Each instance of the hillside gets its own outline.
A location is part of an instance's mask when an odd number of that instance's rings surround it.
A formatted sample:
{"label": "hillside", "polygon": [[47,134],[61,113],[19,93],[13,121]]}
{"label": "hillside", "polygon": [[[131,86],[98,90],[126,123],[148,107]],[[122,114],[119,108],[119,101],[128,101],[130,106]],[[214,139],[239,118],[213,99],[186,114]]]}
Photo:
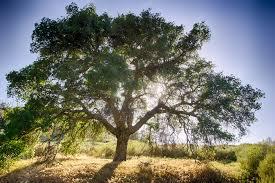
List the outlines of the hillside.
{"label": "hillside", "polygon": [[[208,166],[200,162],[189,159],[148,158],[144,157],[131,159],[121,163],[115,163],[108,159],[100,159],[82,155],[77,157],[58,157],[57,162],[52,166],[46,166],[42,164],[35,163],[35,159],[18,161],[7,174],[2,175],[0,178],[0,182],[54,182],[58,183],[63,182],[107,182],[111,183],[120,182],[169,182],[189,182],[187,183],[196,182],[235,182],[233,177],[236,177],[239,171],[236,165],[232,168],[230,164],[224,165],[217,163],[212,163]],[[228,172],[226,174],[220,172]]]}

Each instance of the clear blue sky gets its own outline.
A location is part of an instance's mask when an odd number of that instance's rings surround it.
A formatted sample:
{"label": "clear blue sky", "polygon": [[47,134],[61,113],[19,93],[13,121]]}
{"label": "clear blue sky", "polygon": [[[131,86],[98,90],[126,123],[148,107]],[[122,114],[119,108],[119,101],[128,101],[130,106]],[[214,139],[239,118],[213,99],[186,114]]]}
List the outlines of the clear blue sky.
{"label": "clear blue sky", "polygon": [[[138,13],[144,9],[152,8],[152,12],[158,12],[169,21],[173,21],[177,24],[183,24],[188,31],[195,22],[204,21],[208,24],[212,32],[212,38],[203,48],[200,54],[215,63],[217,71],[222,71],[226,74],[232,74],[240,78],[244,84],[249,84],[262,90],[266,93],[266,98],[262,101],[263,105],[261,111],[257,112],[258,121],[250,127],[248,136],[244,137],[241,142],[257,142],[269,136],[275,139],[275,122],[274,118],[275,110],[275,9],[275,1],[261,0],[188,0],[171,0],[167,1],[147,0],[115,0],[111,1],[105,0],[92,1],[86,0],[74,0],[81,7],[88,3],[94,3],[98,13],[106,12],[115,17],[119,13],[131,12]],[[35,60],[36,56],[29,52],[32,32],[34,28],[34,23],[39,22],[42,17],[57,18],[65,15],[65,11],[64,7],[73,1],[65,0],[2,0],[0,6],[0,102],[15,103],[13,99],[7,99],[6,90],[7,83],[5,79],[5,75],[12,70],[17,70],[31,63]]]}

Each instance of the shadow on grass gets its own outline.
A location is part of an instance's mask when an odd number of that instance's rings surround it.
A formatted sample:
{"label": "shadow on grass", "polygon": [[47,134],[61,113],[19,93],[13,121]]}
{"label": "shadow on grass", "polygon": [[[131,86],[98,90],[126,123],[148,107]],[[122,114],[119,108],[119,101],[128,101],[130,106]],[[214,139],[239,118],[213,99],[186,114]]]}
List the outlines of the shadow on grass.
{"label": "shadow on grass", "polygon": [[93,183],[107,183],[109,179],[113,176],[114,172],[117,167],[121,162],[110,162],[101,167],[97,172],[90,171],[86,171],[79,173],[78,174],[74,176],[74,179],[83,181]]}
{"label": "shadow on grass", "polygon": [[[82,182],[100,183],[104,183],[108,181],[112,177],[115,170],[120,163],[121,162],[112,162],[108,163],[103,166],[96,172],[92,169],[86,169],[82,171],[80,169],[80,173],[71,175],[67,177],[61,177],[56,174],[52,172],[44,172],[44,170],[47,166],[47,164],[39,162],[37,162],[30,164],[30,165],[20,169],[17,169],[13,171],[3,175],[0,175],[0,183],[10,183],[23,182],[46,183],[50,182],[53,183],[59,183],[72,182],[72,179]],[[58,161],[61,165],[62,167],[62,161],[66,161],[66,159],[62,159]]]}
{"label": "shadow on grass", "polygon": [[106,164],[97,172],[96,172],[91,181],[91,182],[96,183],[104,183],[108,181],[113,175],[114,172],[117,167],[121,162],[111,162]]}
{"label": "shadow on grass", "polygon": [[40,162],[36,162],[31,164],[30,165],[23,168],[17,169],[13,171],[3,175],[0,175],[0,183],[6,183],[25,182],[56,182],[63,183],[64,181],[59,177],[52,175],[44,175],[41,171],[45,166]]}

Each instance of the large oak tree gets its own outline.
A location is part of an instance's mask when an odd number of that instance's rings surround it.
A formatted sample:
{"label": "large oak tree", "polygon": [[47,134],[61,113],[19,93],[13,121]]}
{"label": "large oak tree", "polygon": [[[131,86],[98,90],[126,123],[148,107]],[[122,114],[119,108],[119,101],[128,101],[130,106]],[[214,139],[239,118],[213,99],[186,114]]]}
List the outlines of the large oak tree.
{"label": "large oak tree", "polygon": [[66,7],[67,12],[66,16],[55,20],[47,18],[43,18],[40,23],[36,24],[32,36],[31,52],[39,54],[35,62],[19,71],[14,71],[8,74],[6,78],[9,82],[8,91],[11,96],[15,96],[25,101],[25,105],[35,110],[39,119],[36,125],[47,126],[58,118],[65,123],[68,119],[72,123],[84,122],[102,125],[117,138],[117,143],[114,161],[126,160],[127,144],[130,135],[136,132],[146,123],[158,116],[157,123],[167,123],[183,130],[186,136],[187,143],[210,142],[217,140],[232,141],[235,136],[234,130],[239,131],[241,135],[245,133],[248,125],[255,121],[255,111],[260,109],[259,99],[264,95],[261,91],[253,88],[249,85],[242,85],[239,79],[214,72],[212,63],[200,57],[198,53],[204,43],[210,39],[210,31],[204,22],[195,24],[189,32],[185,31],[183,27],[167,21],[158,14],[154,14],[149,11],[144,11],[139,15],[129,14],[122,14],[112,18],[107,14],[98,15],[92,5],[79,9],[75,3]]}

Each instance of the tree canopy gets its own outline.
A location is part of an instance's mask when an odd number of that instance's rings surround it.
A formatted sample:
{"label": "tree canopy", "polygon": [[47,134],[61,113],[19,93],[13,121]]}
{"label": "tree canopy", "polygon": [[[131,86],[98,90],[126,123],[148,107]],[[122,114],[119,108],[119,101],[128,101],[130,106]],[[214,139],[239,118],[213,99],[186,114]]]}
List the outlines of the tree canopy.
{"label": "tree canopy", "polygon": [[7,75],[9,95],[22,99],[26,107],[32,111],[35,119],[31,125],[45,128],[54,123],[60,123],[69,127],[80,123],[91,124],[104,127],[111,133],[117,137],[117,147],[114,160],[125,160],[129,136],[139,130],[142,126],[155,118],[156,123],[165,123],[174,128],[179,128],[185,133],[188,144],[203,142],[210,143],[217,140],[232,141],[236,137],[236,133],[232,133],[232,129],[239,131],[239,135],[244,135],[248,126],[255,121],[255,111],[260,109],[261,105],[259,99],[264,95],[259,89],[255,89],[249,85],[243,85],[240,80],[232,76],[226,76],[221,73],[214,72],[212,63],[199,56],[198,52],[204,43],[210,39],[210,30],[204,22],[194,24],[193,28],[188,33],[183,27],[167,21],[159,14],[146,10],[137,15],[131,13],[110,17],[107,13],[97,14],[94,5],[89,5],[81,9],[73,3],[66,7],[67,12],[66,16],[55,20],[47,18],[43,18],[40,23],[35,24],[35,28],[32,35],[31,52],[39,54],[37,60],[30,65],[18,71],[12,71]]}

